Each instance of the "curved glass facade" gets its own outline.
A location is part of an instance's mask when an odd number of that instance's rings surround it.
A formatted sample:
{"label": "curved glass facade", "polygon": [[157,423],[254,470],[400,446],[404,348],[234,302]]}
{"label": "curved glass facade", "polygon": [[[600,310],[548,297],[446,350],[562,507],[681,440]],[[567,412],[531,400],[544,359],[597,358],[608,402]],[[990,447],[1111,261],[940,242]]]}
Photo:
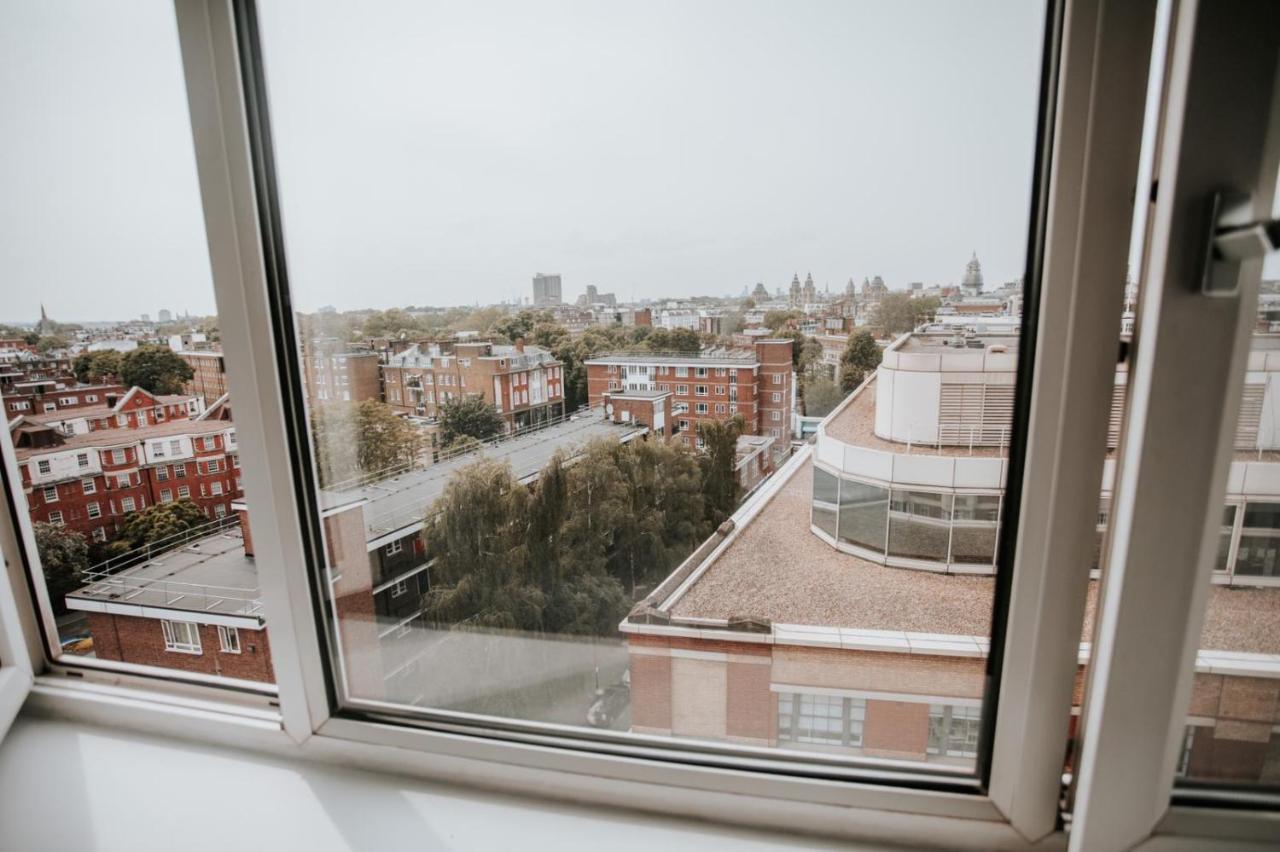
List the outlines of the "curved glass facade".
{"label": "curved glass facade", "polygon": [[964,494],[889,487],[844,475],[838,476],[814,464],[812,525],[838,542],[858,549],[860,555],[876,554],[884,564],[932,563],[944,568],[949,565],[994,567],[1001,498],[1000,494]]}

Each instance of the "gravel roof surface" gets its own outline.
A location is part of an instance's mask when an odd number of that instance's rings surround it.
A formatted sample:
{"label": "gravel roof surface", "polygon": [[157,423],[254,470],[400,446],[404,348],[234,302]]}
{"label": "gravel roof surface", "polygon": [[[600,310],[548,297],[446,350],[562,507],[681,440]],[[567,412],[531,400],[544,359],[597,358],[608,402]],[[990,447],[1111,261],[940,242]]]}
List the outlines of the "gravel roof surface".
{"label": "gravel roof surface", "polygon": [[[805,463],[671,609],[673,617],[723,618],[758,615],[778,623],[980,636],[989,636],[994,578],[943,574],[881,566],[834,549],[809,531],[812,463]],[[1280,654],[1280,588],[1212,587],[1201,647],[1210,650]],[[1096,613],[1098,582],[1090,581],[1082,640],[1091,640]]]}

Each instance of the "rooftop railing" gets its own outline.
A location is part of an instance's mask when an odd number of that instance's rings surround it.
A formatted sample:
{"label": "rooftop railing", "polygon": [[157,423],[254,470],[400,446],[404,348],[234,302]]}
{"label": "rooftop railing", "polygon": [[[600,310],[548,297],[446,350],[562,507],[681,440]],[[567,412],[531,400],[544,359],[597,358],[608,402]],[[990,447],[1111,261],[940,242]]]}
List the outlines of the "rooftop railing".
{"label": "rooftop railing", "polygon": [[151,542],[109,558],[88,568],[85,574],[111,575],[132,566],[146,562],[162,554],[173,550],[189,542],[208,537],[239,526],[239,516],[235,513],[228,515]]}

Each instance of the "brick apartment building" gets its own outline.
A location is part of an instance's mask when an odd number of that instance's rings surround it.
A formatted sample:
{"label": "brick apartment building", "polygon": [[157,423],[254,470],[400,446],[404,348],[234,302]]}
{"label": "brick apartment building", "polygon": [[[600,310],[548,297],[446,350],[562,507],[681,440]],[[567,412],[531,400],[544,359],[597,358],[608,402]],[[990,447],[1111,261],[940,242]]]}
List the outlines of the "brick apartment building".
{"label": "brick apartment building", "polygon": [[589,403],[597,406],[608,391],[658,390],[671,392],[678,439],[690,444],[697,443],[697,423],[707,421],[723,421],[740,414],[746,422],[745,433],[783,439],[790,436],[794,389],[791,339],[755,339],[751,349],[713,349],[691,354],[634,353],[605,355],[587,361]]}
{"label": "brick apartment building", "polygon": [[463,342],[417,345],[389,357],[382,369],[384,401],[399,413],[419,417],[436,417],[444,402],[476,395],[495,407],[511,431],[564,416],[563,366],[547,349],[517,341],[513,346],[485,342]]}
{"label": "brick apartment building", "polygon": [[225,358],[220,350],[183,350],[175,353],[190,366],[193,372],[192,378],[184,384],[183,391],[187,394],[201,397],[206,405],[211,405],[228,392],[225,370]]}
{"label": "brick apartment building", "polygon": [[[977,754],[994,591],[994,560],[999,528],[1017,337],[1006,335],[967,339],[916,333],[891,344],[877,373],[822,422],[814,446],[801,449],[722,529],[635,608],[621,626],[630,647],[631,730],[643,733],[716,739],[768,747],[971,766]],[[1210,592],[1178,773],[1203,778],[1254,783],[1280,776],[1280,637],[1265,628],[1280,610],[1280,558],[1280,461],[1275,460],[1276,430],[1264,403],[1274,389],[1266,374],[1280,371],[1280,353],[1272,339],[1255,341],[1248,366],[1258,405],[1247,402],[1225,502],[1223,545]],[[1096,569],[1090,582],[1073,700],[1080,705],[1098,592]],[[1116,474],[1113,452],[1104,470],[1103,516]]]}
{"label": "brick apartment building", "polygon": [[382,399],[380,376],[379,354],[372,352],[330,352],[314,351],[306,354],[301,358],[304,374],[304,392],[309,405],[322,405],[329,401],[356,402]]}
{"label": "brick apartment building", "polygon": [[42,414],[114,404],[124,394],[125,388],[118,383],[78,384],[72,376],[64,379],[39,379],[14,381],[7,388],[0,390],[4,397],[4,412],[8,418],[29,414]]}
{"label": "brick apartment building", "polygon": [[114,407],[87,408],[73,411],[20,417],[9,423],[27,503],[33,520],[65,525],[97,543],[109,540],[120,530],[128,514],[156,504],[191,498],[211,518],[226,516],[240,491],[239,465],[234,426],[227,420],[203,416],[194,397],[157,397],[134,387]]}

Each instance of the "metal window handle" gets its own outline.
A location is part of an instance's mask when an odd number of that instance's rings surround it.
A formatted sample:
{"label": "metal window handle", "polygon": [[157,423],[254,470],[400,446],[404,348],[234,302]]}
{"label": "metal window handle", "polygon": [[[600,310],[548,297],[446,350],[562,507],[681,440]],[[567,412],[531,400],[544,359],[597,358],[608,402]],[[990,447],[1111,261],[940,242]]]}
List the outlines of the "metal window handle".
{"label": "metal window handle", "polygon": [[1201,289],[1206,296],[1235,296],[1239,287],[1239,264],[1264,257],[1280,248],[1280,219],[1258,220],[1253,218],[1253,203],[1250,195],[1228,191],[1219,191],[1213,196],[1209,224],[1210,229]]}

